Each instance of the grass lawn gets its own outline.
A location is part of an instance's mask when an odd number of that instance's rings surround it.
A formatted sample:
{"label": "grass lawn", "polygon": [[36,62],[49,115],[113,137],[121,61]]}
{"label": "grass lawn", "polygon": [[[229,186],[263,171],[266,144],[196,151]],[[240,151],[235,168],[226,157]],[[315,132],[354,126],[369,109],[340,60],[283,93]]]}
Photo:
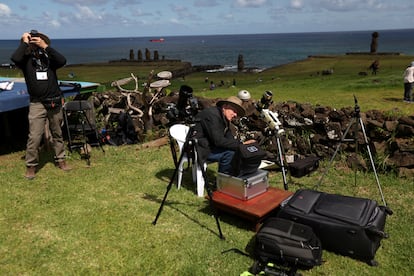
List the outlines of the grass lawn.
{"label": "grass lawn", "polygon": [[[249,253],[248,246],[254,236],[253,225],[234,216],[222,214],[220,221],[225,240],[219,240],[216,224],[207,200],[195,196],[189,172],[185,173],[182,190],[177,190],[175,184],[171,189],[156,225],[152,225],[174,169],[168,145],[153,149],[140,149],[139,144],[119,147],[105,146],[106,154],[94,147],[90,168],[75,152],[68,158],[73,170],[67,173],[59,170],[51,163],[44,163],[33,182],[24,179],[24,163],[22,159],[23,151],[0,156],[1,195],[0,234],[0,275],[11,275],[125,274],[132,275],[238,275],[252,265],[253,259],[233,251],[222,253],[234,248]],[[328,252],[323,252],[324,264],[302,274],[307,275],[396,275],[410,275],[414,272],[413,259],[414,239],[410,231],[413,224],[413,208],[411,204],[414,189],[412,179],[399,179],[392,175],[379,175],[386,200],[395,213],[387,219],[386,231],[391,235],[389,239],[383,240],[376,256],[379,266],[371,267],[364,263]],[[339,168],[339,164],[330,170],[318,190],[323,191],[371,198],[381,202],[381,198],[373,175]],[[309,176],[297,179],[292,178],[288,188],[292,191],[301,188],[312,188],[322,175],[320,170]],[[270,173],[271,186],[283,188],[281,173],[274,171]],[[216,167],[210,166],[208,173],[214,177]]]}
{"label": "grass lawn", "polygon": [[[42,164],[36,178],[30,182],[24,178],[24,151],[12,152],[0,156],[0,211],[0,275],[7,275],[114,275],[239,275],[253,264],[253,258],[237,253],[233,248],[247,253],[254,234],[251,223],[232,215],[222,214],[219,221],[226,240],[220,240],[214,217],[206,199],[196,197],[189,172],[185,172],[181,191],[173,186],[156,225],[152,225],[174,170],[174,166],[169,147],[143,148],[138,144],[118,147],[105,146],[105,154],[98,148],[93,149],[90,168],[77,153],[69,154],[68,161],[74,170],[66,173],[54,167],[50,153],[42,152]],[[362,111],[377,109],[409,115],[414,115],[414,105],[403,103],[402,73],[413,57],[401,56],[380,56],[380,70],[378,75],[359,76],[357,72],[366,71],[374,56],[340,56],[334,57],[314,58],[270,69],[259,74],[231,73],[197,73],[173,81],[170,90],[178,89],[182,83],[192,86],[196,96],[225,97],[236,94],[239,89],[248,89],[254,98],[259,99],[265,90],[274,91],[274,101],[295,101],[339,107],[354,105],[353,95],[357,96]],[[392,174],[380,174],[379,178],[387,203],[395,213],[387,218],[386,231],[391,238],[383,240],[376,256],[379,266],[373,267],[359,261],[323,251],[324,264],[309,271],[300,271],[304,275],[414,275],[414,238],[410,231],[414,223],[414,210],[412,206],[414,186],[413,179],[399,178]],[[374,199],[381,203],[381,197],[373,174],[348,169],[338,160],[329,171],[318,189],[327,192]],[[62,77],[74,70],[77,80],[103,82],[108,88],[111,81],[129,76],[130,71],[145,77],[152,68],[112,67],[93,67],[63,68],[59,73]],[[318,181],[327,165],[326,161],[321,163],[320,169],[307,177],[290,179],[289,190],[294,191],[300,188],[312,188]],[[204,80],[206,75],[217,83],[222,79],[226,83],[236,79],[236,86],[224,86],[210,92]],[[270,171],[270,186],[283,188],[281,172]],[[330,68],[334,69],[334,75],[324,76],[317,73]],[[208,170],[211,179],[215,177],[216,168],[213,164]],[[152,69],[160,71],[169,69],[163,66]],[[0,71],[3,77],[7,72]]]}

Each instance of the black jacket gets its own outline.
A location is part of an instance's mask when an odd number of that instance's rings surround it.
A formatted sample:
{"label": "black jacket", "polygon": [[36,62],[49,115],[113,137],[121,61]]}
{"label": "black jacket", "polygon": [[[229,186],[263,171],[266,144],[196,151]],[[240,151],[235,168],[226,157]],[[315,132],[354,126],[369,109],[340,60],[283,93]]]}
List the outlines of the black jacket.
{"label": "black jacket", "polygon": [[29,48],[28,44],[22,42],[13,54],[11,59],[23,72],[31,102],[41,102],[47,99],[59,97],[62,94],[59,87],[56,70],[62,67],[66,64],[66,58],[51,47],[47,47],[43,54],[42,53],[43,62],[46,66],[39,71],[47,72],[47,80],[38,80],[36,74],[39,68],[36,68],[36,60]]}
{"label": "black jacket", "polygon": [[202,162],[205,162],[212,149],[216,148],[227,149],[236,151],[238,148],[241,142],[234,137],[229,127],[229,123],[223,115],[222,111],[219,107],[213,106],[215,107],[210,107],[203,110],[197,114],[193,133],[195,138],[197,138],[197,148],[199,156]]}

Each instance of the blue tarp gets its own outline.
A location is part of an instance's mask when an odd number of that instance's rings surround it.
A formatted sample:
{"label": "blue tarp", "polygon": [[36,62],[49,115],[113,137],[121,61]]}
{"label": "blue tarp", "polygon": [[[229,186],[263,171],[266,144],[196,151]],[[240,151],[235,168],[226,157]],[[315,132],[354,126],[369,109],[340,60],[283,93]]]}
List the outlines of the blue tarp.
{"label": "blue tarp", "polygon": [[[13,89],[0,91],[0,112],[5,112],[29,106],[29,96],[25,82],[21,79],[17,79],[0,77],[0,82],[14,82]],[[99,85],[98,83],[87,82],[69,81],[59,81],[61,90],[63,91],[65,97],[74,96],[79,94],[91,92],[96,91]],[[76,85],[80,85],[80,89],[74,89]]]}

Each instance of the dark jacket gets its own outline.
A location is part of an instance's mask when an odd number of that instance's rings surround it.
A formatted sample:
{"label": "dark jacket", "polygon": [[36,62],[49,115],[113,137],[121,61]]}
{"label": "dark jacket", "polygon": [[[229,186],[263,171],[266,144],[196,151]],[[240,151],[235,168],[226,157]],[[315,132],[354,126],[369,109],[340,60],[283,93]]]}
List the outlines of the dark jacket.
{"label": "dark jacket", "polygon": [[[22,42],[13,54],[11,59],[23,72],[31,102],[41,102],[47,99],[59,97],[62,94],[59,87],[56,70],[62,67],[66,64],[66,58],[51,47],[47,47],[41,55],[41,60],[45,66],[40,69],[36,67],[36,59],[30,50],[28,44]],[[38,80],[36,75],[39,71],[47,73],[47,80]]]}
{"label": "dark jacket", "polygon": [[196,122],[194,128],[194,137],[197,138],[198,145],[197,149],[199,155],[202,162],[205,162],[212,149],[218,148],[236,151],[238,148],[241,142],[234,137],[229,127],[229,123],[224,116],[220,108],[213,106],[205,109],[198,113],[196,117]]}

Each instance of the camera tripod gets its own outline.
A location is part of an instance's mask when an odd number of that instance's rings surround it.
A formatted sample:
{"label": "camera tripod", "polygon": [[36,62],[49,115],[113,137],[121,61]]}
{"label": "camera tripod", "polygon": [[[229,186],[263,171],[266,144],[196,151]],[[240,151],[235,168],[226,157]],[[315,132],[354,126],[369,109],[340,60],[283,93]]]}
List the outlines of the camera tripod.
{"label": "camera tripod", "polygon": [[[322,175],[319,181],[315,187],[316,188],[319,186],[331,167],[336,155],[341,147],[342,142],[355,141],[356,145],[358,143],[357,139],[357,135],[358,125],[361,129],[364,137],[364,142],[366,146],[370,161],[375,177],[377,184],[384,206],[387,206],[384,197],[376,169],[371,151],[366,133],[363,121],[360,115],[360,108],[358,104],[357,98],[354,96],[355,107],[354,108],[355,114],[351,122],[350,122],[342,136],[340,141],[337,146],[335,151],[330,160],[327,168]],[[355,130],[355,139],[346,139],[348,133],[351,128],[353,124],[357,124]],[[355,177],[355,185],[356,183],[356,175]],[[357,145],[356,148],[357,150]]]}
{"label": "camera tripod", "polygon": [[202,176],[204,180],[204,187],[206,190],[208,195],[210,207],[212,208],[216,222],[219,234],[220,239],[225,239],[222,233],[217,210],[214,206],[212,201],[213,195],[212,191],[209,185],[206,169],[198,157],[197,148],[197,139],[194,138],[194,132],[193,130],[194,124],[190,124],[190,128],[187,134],[179,159],[176,162],[176,156],[173,155],[174,162],[176,167],[171,178],[164,196],[158,211],[154,220],[152,224],[156,225],[158,219],[161,213],[169,192],[170,191],[178,172],[179,168],[178,164],[180,164],[185,155],[188,154],[189,162],[195,162],[202,172]]}

